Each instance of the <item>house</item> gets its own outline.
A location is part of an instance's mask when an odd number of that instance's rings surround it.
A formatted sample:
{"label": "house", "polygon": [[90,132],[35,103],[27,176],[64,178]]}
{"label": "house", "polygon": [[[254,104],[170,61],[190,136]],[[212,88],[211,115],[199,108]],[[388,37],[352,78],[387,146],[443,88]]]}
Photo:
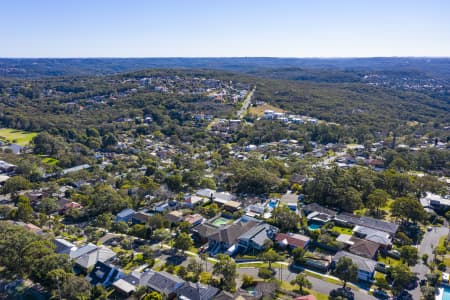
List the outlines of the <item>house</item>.
{"label": "house", "polygon": [[184,206],[189,207],[187,208],[192,208],[203,203],[204,203],[205,199],[206,198],[194,195],[187,195],[184,199]]}
{"label": "house", "polygon": [[118,213],[115,218],[115,221],[116,223],[122,221],[127,223],[131,221],[132,217],[136,214],[136,211],[132,209],[128,208],[126,208]]}
{"label": "house", "polygon": [[236,300],[237,298],[236,296],[230,293],[225,291],[221,291],[221,292],[217,294],[214,298],[214,300]]}
{"label": "house", "polygon": [[134,224],[145,224],[149,222],[149,220],[152,216],[152,215],[148,213],[143,211],[140,211],[136,213],[131,217],[131,222]]}
{"label": "house", "polygon": [[72,254],[72,253],[76,251],[78,248],[77,246],[70,242],[64,239],[59,238],[55,238],[53,241],[53,242],[55,245],[55,253],[60,254],[65,254],[69,255],[70,258]]}
{"label": "house", "polygon": [[224,209],[228,210],[229,211],[234,212],[240,209],[241,207],[241,203],[236,201],[231,200],[224,202]]}
{"label": "house", "polygon": [[170,209],[169,204],[168,202],[164,202],[162,203],[156,204],[154,208],[155,211],[162,213]]}
{"label": "house", "polygon": [[392,245],[391,237],[388,233],[381,231],[369,228],[362,226],[355,226],[353,229],[353,234],[358,237],[378,244],[384,249],[389,249]]}
{"label": "house", "polygon": [[379,244],[374,242],[362,239],[356,238],[352,238],[352,240],[353,244],[349,247],[348,251],[356,255],[370,259],[375,259],[380,246]]}
{"label": "house", "polygon": [[146,285],[151,289],[160,293],[164,295],[170,299],[174,298],[176,295],[176,291],[181,287],[182,287],[185,281],[173,275],[163,271],[159,272],[149,271],[150,273],[143,275],[146,280]]}
{"label": "house", "polygon": [[310,242],[310,238],[306,236],[300,234],[286,233],[279,233],[275,236],[275,240],[281,247],[300,248],[306,249],[308,246]]}
{"label": "house", "polygon": [[123,295],[124,296],[129,297],[132,293],[136,291],[136,286],[121,278],[117,280],[116,280],[112,285],[116,291]]}
{"label": "house", "polygon": [[[81,268],[81,270],[86,271],[91,267],[95,265],[96,265],[97,262],[106,262],[110,260],[116,256],[116,253],[110,249],[104,246],[102,246],[98,247],[94,245],[95,249],[85,253],[75,258],[75,263],[77,267]],[[92,246],[89,248],[93,248]],[[88,244],[91,245],[93,244]]]}
{"label": "house", "polygon": [[99,261],[95,263],[95,264],[92,270],[86,278],[92,285],[102,285],[103,287],[107,287],[111,286],[113,282],[114,282],[122,276],[122,273],[114,267]]}
{"label": "house", "polygon": [[0,186],[2,186],[10,177],[11,176],[0,174]]}
{"label": "house", "polygon": [[306,296],[302,296],[294,298],[294,300],[317,300],[317,298],[313,295],[304,295]]}
{"label": "house", "polygon": [[196,226],[192,229],[193,234],[193,238],[199,241],[206,242],[210,236],[217,232],[218,232],[218,228],[215,226],[206,222],[200,224]]}
{"label": "house", "polygon": [[261,204],[251,204],[245,208],[246,214],[247,215],[251,217],[257,216],[259,215],[263,215],[265,211],[265,206]]}
{"label": "house", "polygon": [[340,251],[336,253],[332,260],[334,266],[340,258],[343,257],[347,257],[351,259],[358,267],[358,277],[357,275],[358,280],[367,281],[372,281],[374,277],[375,269],[377,262],[373,260],[362,257],[345,251]]}
{"label": "house", "polygon": [[25,149],[26,148],[17,144],[12,144],[7,147],[7,148],[11,150],[11,153],[18,155],[19,155],[24,152]]}
{"label": "house", "polygon": [[216,192],[215,190],[204,188],[206,189],[201,189],[196,192],[196,195],[203,198],[213,198],[215,192]]}
{"label": "house", "polygon": [[14,172],[17,168],[17,166],[9,163],[2,160],[0,160],[0,173],[10,173]]}
{"label": "house", "polygon": [[166,214],[165,216],[166,220],[168,220],[170,224],[176,224],[182,221],[183,219],[183,212],[181,211],[173,211],[171,212]]}
{"label": "house", "polygon": [[44,233],[44,231],[39,227],[31,223],[25,223],[18,221],[16,221],[12,223],[21,226],[30,232],[31,232],[38,235],[43,235]]}
{"label": "house", "polygon": [[328,216],[330,219],[336,216],[337,214],[337,212],[333,210],[326,208],[316,203],[313,203],[303,206],[303,210],[306,216],[314,212]]}
{"label": "house", "polygon": [[239,237],[257,225],[262,222],[252,218],[247,219],[243,217],[239,219],[231,224],[223,226],[219,228],[213,233],[208,237],[209,244],[218,252],[223,249],[228,249],[237,243]]}
{"label": "house", "polygon": [[200,214],[189,214],[184,217],[184,221],[192,225],[192,226],[196,226],[202,223],[204,219]]}
{"label": "house", "polygon": [[370,228],[378,231],[382,231],[394,236],[397,231],[399,226],[396,224],[365,216],[359,216],[347,213],[342,213],[336,216],[335,221],[348,225],[348,224],[353,225],[358,225],[364,227]]}
{"label": "house", "polygon": [[281,202],[282,203],[288,207],[293,211],[297,211],[298,201],[298,195],[291,193],[287,193],[283,195],[280,200]]}
{"label": "house", "polygon": [[80,204],[76,202],[63,198],[62,198],[57,201],[58,209],[58,213],[62,215],[71,210],[78,210],[83,208],[84,207]]}
{"label": "house", "polygon": [[177,299],[184,300],[212,300],[219,291],[217,288],[199,283],[186,282],[176,291]]}
{"label": "house", "polygon": [[277,227],[264,223],[260,223],[249,230],[243,234],[238,238],[238,244],[239,248],[242,248],[244,252],[250,249],[254,249],[258,251],[264,250],[265,244],[267,240],[272,240],[275,236],[279,229]]}
{"label": "house", "polygon": [[143,286],[146,284],[142,282],[141,281],[142,273],[141,273],[137,271],[132,271],[132,272],[126,275],[124,275],[112,284],[116,291],[125,296],[129,296],[136,290],[138,286]]}
{"label": "house", "polygon": [[439,210],[446,210],[450,209],[450,198],[445,197],[445,198],[439,195],[428,192],[427,192],[425,197],[423,197],[419,200],[424,208],[429,208]]}

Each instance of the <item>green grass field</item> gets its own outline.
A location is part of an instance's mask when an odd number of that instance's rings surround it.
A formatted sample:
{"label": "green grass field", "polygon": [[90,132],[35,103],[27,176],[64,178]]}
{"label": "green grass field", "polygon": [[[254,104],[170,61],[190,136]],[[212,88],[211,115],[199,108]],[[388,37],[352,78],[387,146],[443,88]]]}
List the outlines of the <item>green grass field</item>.
{"label": "green grass field", "polygon": [[47,164],[50,165],[55,165],[60,161],[51,157],[46,157],[42,159],[42,162]]}
{"label": "green grass field", "polygon": [[344,234],[351,235],[353,234],[352,229],[344,227],[337,226],[333,226],[332,231],[334,231],[340,234]]}
{"label": "green grass field", "polygon": [[0,129],[0,140],[11,143],[14,143],[19,145],[24,146],[28,145],[37,134],[38,133],[27,132],[19,130],[11,129],[7,128],[4,128]]}

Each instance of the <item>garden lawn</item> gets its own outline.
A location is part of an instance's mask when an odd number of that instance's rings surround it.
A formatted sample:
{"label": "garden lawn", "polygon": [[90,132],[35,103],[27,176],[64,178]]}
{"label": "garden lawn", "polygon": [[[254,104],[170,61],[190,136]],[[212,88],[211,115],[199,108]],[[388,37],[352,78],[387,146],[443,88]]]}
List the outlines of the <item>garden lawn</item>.
{"label": "garden lawn", "polygon": [[399,260],[388,256],[384,257],[379,256],[377,260],[377,261],[386,264],[384,265],[396,266],[401,264],[401,261]]}
{"label": "garden lawn", "polygon": [[0,140],[2,140],[11,143],[17,144],[23,146],[25,146],[31,143],[32,139],[37,135],[37,133],[29,132],[18,130],[6,128],[2,128],[1,130],[0,128]]}
{"label": "garden lawn", "polygon": [[344,227],[338,226],[333,226],[332,229],[332,231],[334,231],[340,234],[344,234],[351,235],[353,234],[352,229]]}

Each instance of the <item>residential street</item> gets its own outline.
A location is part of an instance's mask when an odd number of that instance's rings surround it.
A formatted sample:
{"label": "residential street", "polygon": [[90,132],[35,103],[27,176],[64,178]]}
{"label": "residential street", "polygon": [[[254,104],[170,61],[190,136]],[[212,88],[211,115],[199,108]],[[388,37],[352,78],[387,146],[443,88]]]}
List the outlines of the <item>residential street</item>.
{"label": "residential street", "polygon": [[[419,261],[417,265],[413,267],[412,271],[418,274],[419,279],[423,279],[429,271],[428,266],[424,265],[421,259],[422,255],[426,253],[429,257],[429,260],[431,260],[433,256],[433,248],[437,245],[439,240],[441,237],[449,234],[449,230],[448,226],[443,226],[441,227],[434,227],[432,231],[428,231],[426,232],[422,241],[418,248]],[[414,299],[420,300],[421,293],[420,290],[420,286],[419,286],[411,292]]]}
{"label": "residential street", "polygon": [[237,113],[237,117],[240,118],[242,118],[247,110],[250,104],[254,93],[256,89],[256,86],[254,89],[250,91],[244,100],[243,104],[241,108]]}
{"label": "residential street", "polygon": [[[312,284],[312,289],[323,294],[328,295],[331,290],[341,287],[341,286],[336,285],[320,279],[314,277],[308,276],[308,278]],[[283,281],[289,282],[296,277],[297,273],[292,272],[288,269],[282,269],[281,276]],[[243,274],[251,275],[256,278],[258,274],[258,268],[249,267],[251,268],[242,268],[238,269],[238,273],[242,275]],[[357,291],[353,290],[355,294],[355,299],[368,299],[368,300],[372,299],[376,299],[376,298],[368,294],[364,291]],[[276,273],[275,278],[279,278],[279,273],[278,275],[279,270],[277,270],[277,275]]]}

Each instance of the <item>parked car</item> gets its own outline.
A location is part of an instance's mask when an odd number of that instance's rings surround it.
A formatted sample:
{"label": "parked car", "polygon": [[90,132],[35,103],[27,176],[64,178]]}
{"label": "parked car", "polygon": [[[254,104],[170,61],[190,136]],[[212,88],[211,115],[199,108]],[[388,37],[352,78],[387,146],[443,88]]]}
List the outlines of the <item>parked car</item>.
{"label": "parked car", "polygon": [[390,266],[383,263],[377,263],[375,267],[376,271],[378,271],[382,273],[387,273],[387,271],[390,267]]}
{"label": "parked car", "polygon": [[400,252],[397,250],[389,250],[391,251],[387,251],[388,256],[392,257],[396,259],[399,259],[400,257]]}
{"label": "parked car", "polygon": [[337,288],[339,289],[335,289],[330,292],[330,296],[334,297],[338,297],[340,296],[347,299],[348,300],[354,300],[354,294],[351,290],[350,288]]}
{"label": "parked car", "polygon": [[384,300],[390,299],[390,297],[387,293],[386,291],[379,289],[378,289],[373,292],[373,296],[379,299],[383,299]]}

